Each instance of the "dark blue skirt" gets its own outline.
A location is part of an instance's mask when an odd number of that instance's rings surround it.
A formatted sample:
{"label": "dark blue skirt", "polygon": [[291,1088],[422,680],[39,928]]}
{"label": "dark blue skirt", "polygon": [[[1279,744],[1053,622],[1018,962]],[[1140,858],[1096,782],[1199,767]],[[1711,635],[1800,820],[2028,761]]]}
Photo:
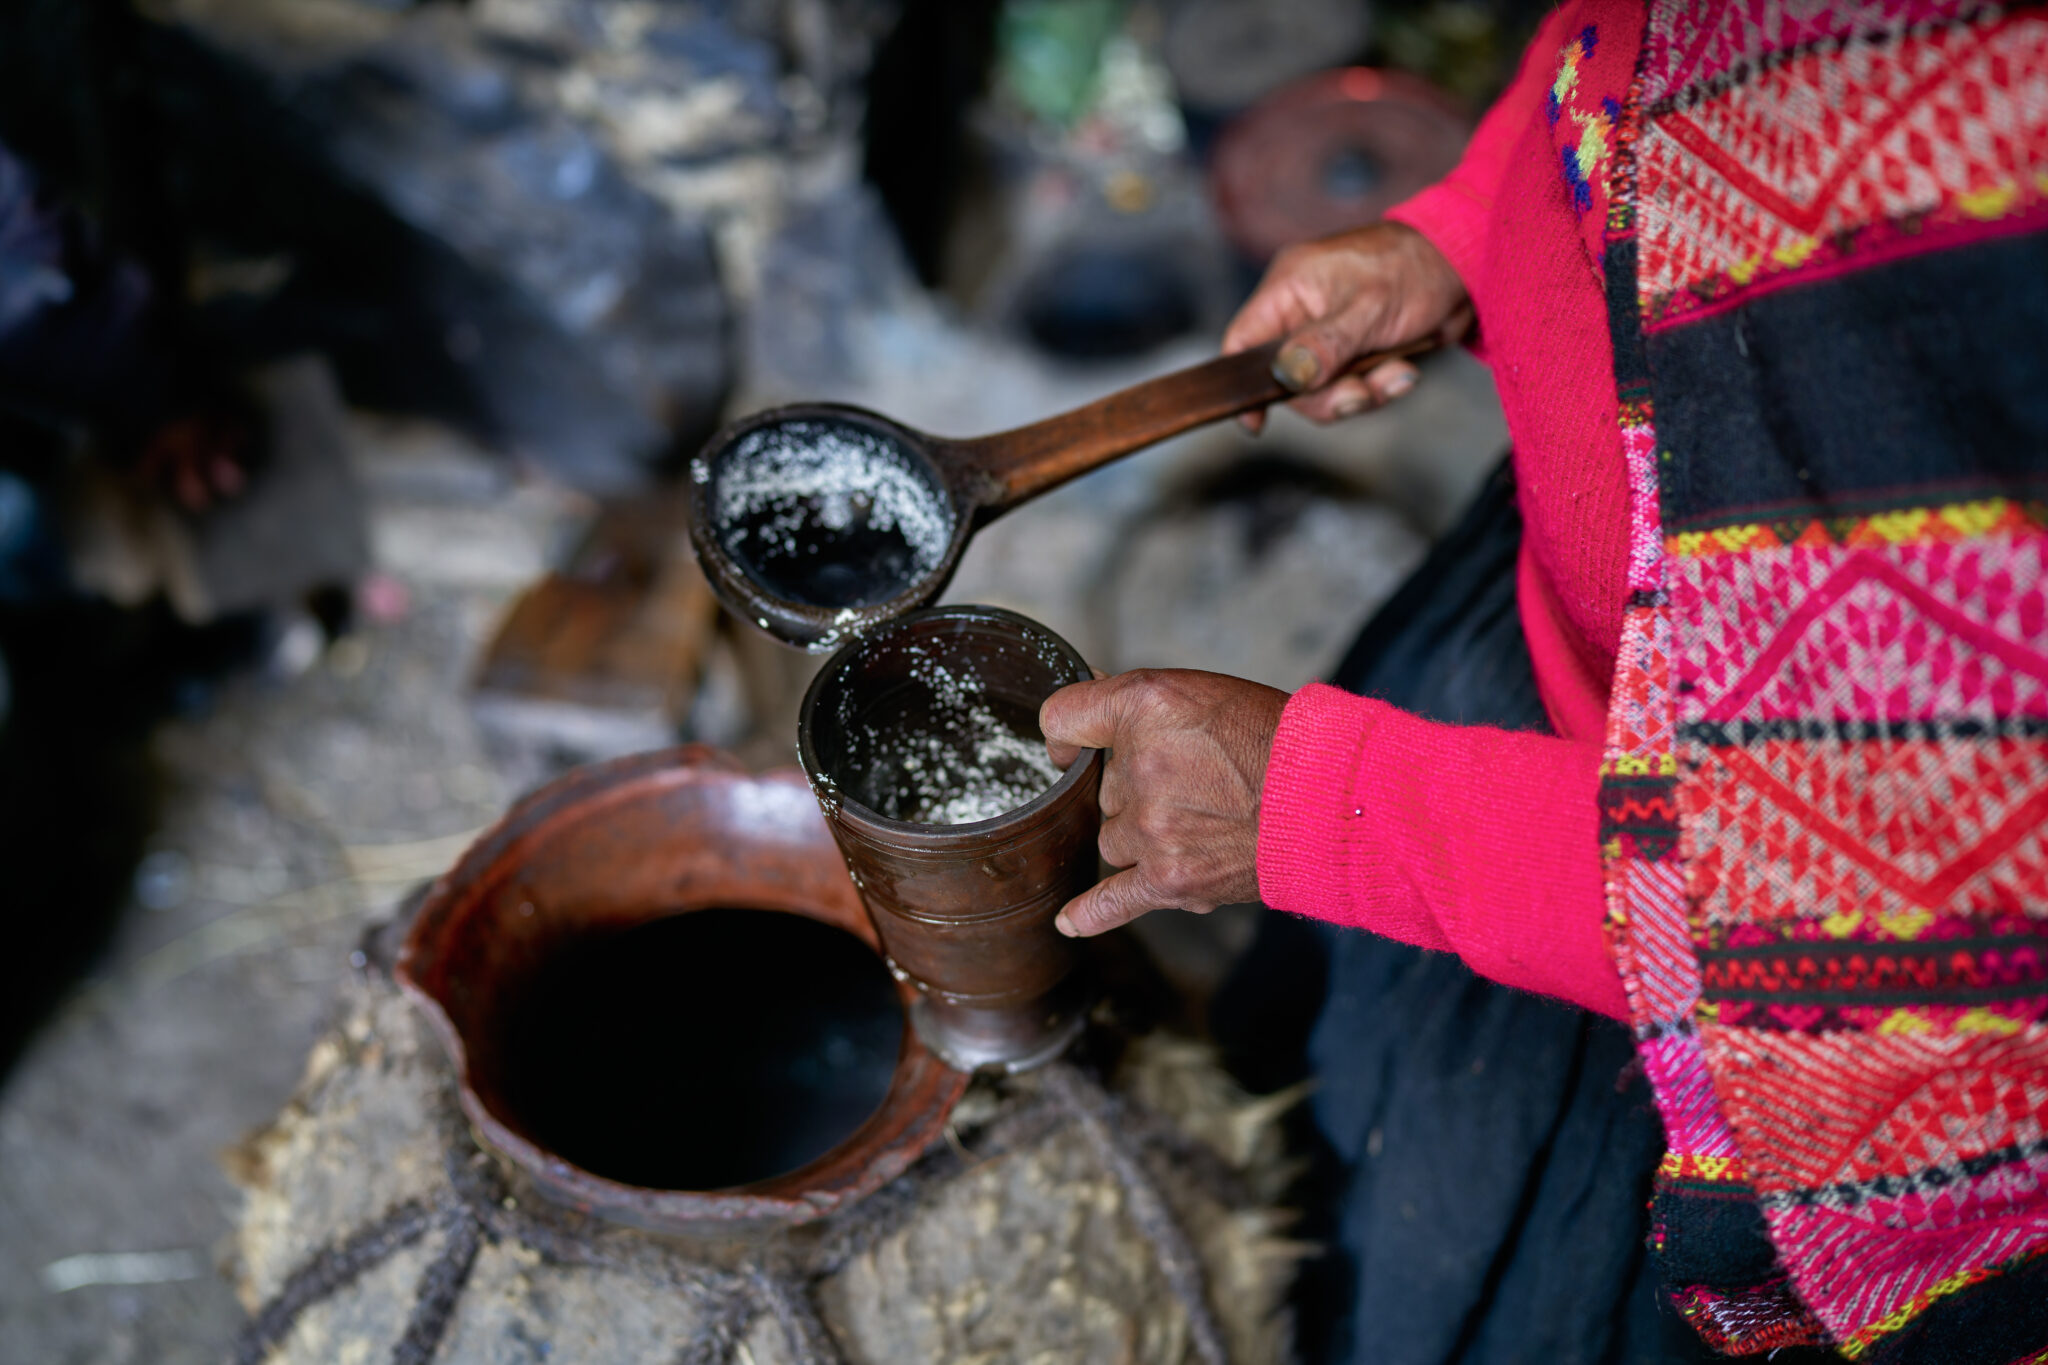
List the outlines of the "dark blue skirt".
{"label": "dark blue skirt", "polygon": [[[1305,1269],[1296,1305],[1304,1360],[1409,1365],[1524,1361],[1558,1365],[1711,1360],[1711,1355],[1661,1296],[1646,1244],[1650,1178],[1663,1150],[1661,1131],[1626,1028],[1580,1009],[1492,984],[1455,958],[1289,916],[1268,914],[1256,942],[1215,1002],[1214,1032],[1246,1083],[1265,1089],[1311,1073],[1317,1084],[1301,1136],[1319,1155],[1303,1197],[1308,1234],[1328,1249]],[[1365,629],[1331,681],[1443,722],[1548,730],[1515,606],[1515,562],[1522,532],[1510,469],[1502,465],[1463,519]]]}

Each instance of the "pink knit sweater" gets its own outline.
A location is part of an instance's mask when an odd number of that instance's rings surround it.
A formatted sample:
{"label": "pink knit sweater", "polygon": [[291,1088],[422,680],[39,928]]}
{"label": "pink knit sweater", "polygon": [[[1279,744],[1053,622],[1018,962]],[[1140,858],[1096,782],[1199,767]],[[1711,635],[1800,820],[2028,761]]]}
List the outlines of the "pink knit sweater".
{"label": "pink knit sweater", "polygon": [[[1421,231],[1446,255],[1468,287],[1480,322],[1476,351],[1492,368],[1510,430],[1525,534],[1518,567],[1519,611],[1556,738],[1434,723],[1318,683],[1291,699],[1274,740],[1261,815],[1257,871],[1266,904],[1459,955],[1483,976],[1623,1018],[1624,992],[1602,938],[1602,884],[1596,799],[1603,727],[1624,606],[1627,500],[1610,342],[1598,259],[1599,222],[1586,223],[1560,168],[1561,139],[1579,136],[1569,117],[1553,122],[1552,90],[1563,84],[1556,58],[1596,2],[1557,10],[1532,42],[1516,81],[1482,122],[1460,166],[1446,179],[1388,215]],[[1633,60],[1633,40],[1602,42],[1587,60]]]}

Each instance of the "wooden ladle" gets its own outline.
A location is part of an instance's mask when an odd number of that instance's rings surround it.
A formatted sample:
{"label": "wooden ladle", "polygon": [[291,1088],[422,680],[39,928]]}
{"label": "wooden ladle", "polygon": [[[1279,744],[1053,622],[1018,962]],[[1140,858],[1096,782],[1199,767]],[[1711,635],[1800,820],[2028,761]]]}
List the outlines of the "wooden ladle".
{"label": "wooden ladle", "polygon": [[[691,464],[687,504],[692,549],[719,599],[735,613],[788,644],[823,653],[870,625],[926,604],[945,590],[973,533],[997,516],[1083,473],[1192,428],[1294,397],[1272,374],[1278,341],[1149,380],[1060,415],[994,435],[962,439],[936,437],[856,406],[812,403],[776,407],[741,419],[715,435]],[[1434,337],[1356,359],[1347,373],[1432,349],[1439,343]]]}

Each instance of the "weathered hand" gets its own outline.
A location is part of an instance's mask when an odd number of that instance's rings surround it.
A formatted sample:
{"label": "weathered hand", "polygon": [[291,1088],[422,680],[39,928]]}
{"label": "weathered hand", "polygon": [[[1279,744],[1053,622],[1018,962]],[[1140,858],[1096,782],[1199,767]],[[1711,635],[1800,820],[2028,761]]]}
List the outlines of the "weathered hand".
{"label": "weathered hand", "polygon": [[[1414,366],[1403,360],[1388,361],[1365,373],[1329,381],[1360,354],[1433,337],[1449,345],[1467,332],[1472,316],[1466,289],[1447,259],[1422,234],[1402,224],[1385,222],[1286,248],[1274,258],[1261,283],[1227,328],[1221,349],[1228,354],[1287,337],[1275,365],[1276,378],[1302,396],[1289,405],[1313,420],[1326,423],[1372,409],[1409,391],[1417,375]],[[1263,426],[1263,412],[1240,419],[1255,433]]]}
{"label": "weathered hand", "polygon": [[1062,933],[1083,936],[1104,932],[1155,908],[1176,907],[1197,913],[1258,898],[1256,859],[1258,817],[1269,752],[1288,694],[1247,680],[1192,670],[1137,670],[1064,688],[1046,700],[1039,717],[1052,759],[1064,769],[1084,747],[1109,750],[1099,791],[1103,822],[1098,843],[1104,861],[1123,870],[1066,904],[1056,922]]}

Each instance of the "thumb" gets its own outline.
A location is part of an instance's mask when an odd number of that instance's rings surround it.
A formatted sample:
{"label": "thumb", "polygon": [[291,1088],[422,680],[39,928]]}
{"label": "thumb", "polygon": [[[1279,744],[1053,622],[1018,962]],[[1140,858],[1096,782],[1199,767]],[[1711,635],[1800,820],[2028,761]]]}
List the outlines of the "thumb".
{"label": "thumb", "polygon": [[1355,307],[1318,320],[1292,333],[1278,351],[1273,366],[1273,377],[1295,394],[1318,390],[1341,376],[1353,360],[1382,343],[1380,310]]}
{"label": "thumb", "polygon": [[1059,932],[1070,937],[1088,937],[1116,928],[1152,910],[1174,906],[1176,902],[1158,892],[1152,885],[1141,867],[1134,867],[1117,873],[1070,901],[1059,913],[1054,923]]}
{"label": "thumb", "polygon": [[1039,724],[1054,766],[1065,770],[1083,750],[1112,748],[1117,726],[1117,713],[1113,703],[1114,690],[1107,679],[1099,679],[1071,684],[1053,693],[1041,706]]}

